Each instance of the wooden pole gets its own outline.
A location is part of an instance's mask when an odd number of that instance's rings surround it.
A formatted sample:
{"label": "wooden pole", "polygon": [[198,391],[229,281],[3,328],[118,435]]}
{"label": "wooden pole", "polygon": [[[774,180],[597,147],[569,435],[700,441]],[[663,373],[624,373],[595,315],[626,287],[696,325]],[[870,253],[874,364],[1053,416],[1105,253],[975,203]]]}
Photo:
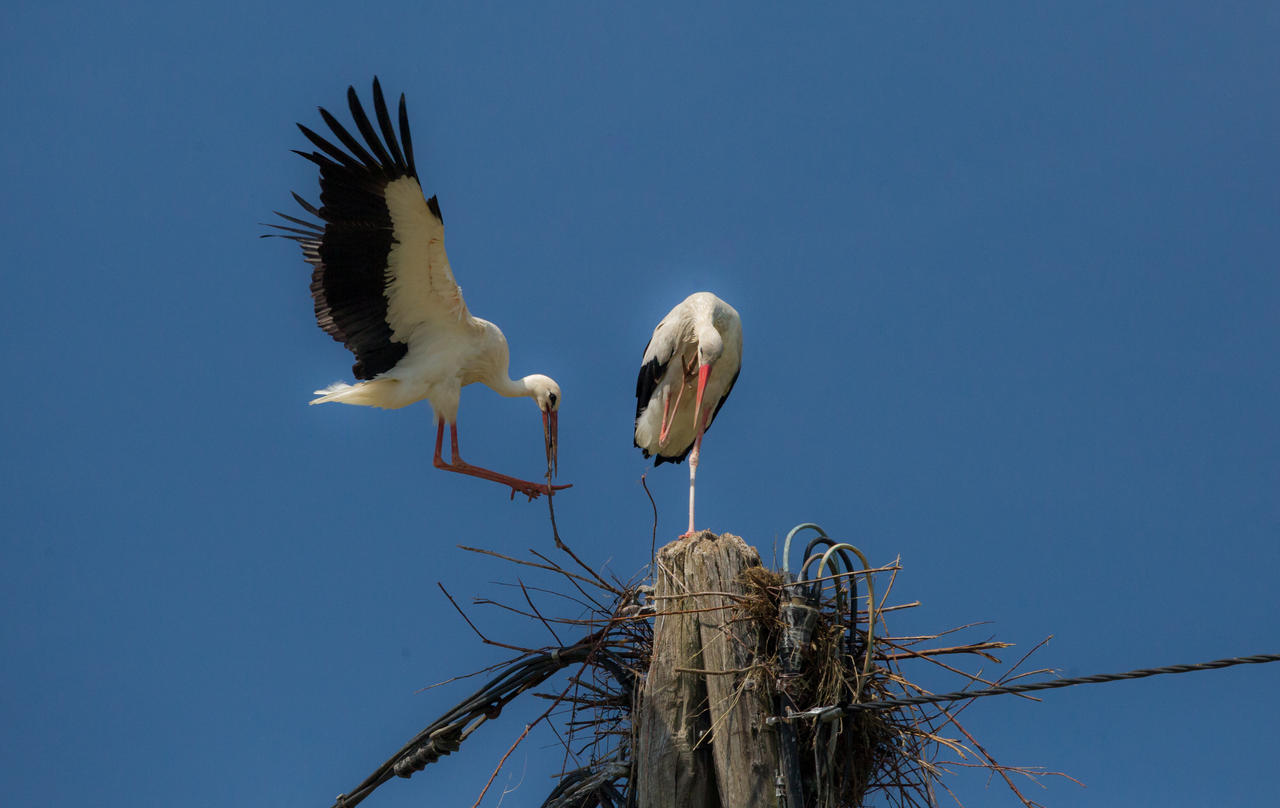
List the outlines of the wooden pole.
{"label": "wooden pole", "polygon": [[737,536],[704,531],[668,544],[659,551],[654,572],[656,606],[653,653],[636,720],[636,771],[639,808],[776,808],[777,736],[764,722],[770,713],[765,687],[757,685],[758,674],[753,669],[758,633],[756,626],[734,614],[734,596],[743,595],[742,571],[761,564],[758,552]]}

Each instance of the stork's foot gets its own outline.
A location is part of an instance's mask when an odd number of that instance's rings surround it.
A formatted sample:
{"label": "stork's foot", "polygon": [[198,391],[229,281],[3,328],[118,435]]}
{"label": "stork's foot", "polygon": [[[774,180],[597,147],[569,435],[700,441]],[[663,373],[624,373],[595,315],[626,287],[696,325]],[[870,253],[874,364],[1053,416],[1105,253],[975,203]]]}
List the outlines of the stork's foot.
{"label": "stork's foot", "polygon": [[438,456],[432,461],[437,468],[489,480],[510,487],[512,500],[517,493],[525,495],[531,501],[542,495],[553,496],[558,491],[572,487],[572,484],[552,485],[546,482],[540,483],[524,480],[472,465],[456,457],[450,463],[446,463]]}
{"label": "stork's foot", "polygon": [[558,491],[572,487],[572,484],[551,485],[545,482],[539,483],[511,478],[494,481],[511,487],[511,500],[518,493],[526,495],[529,501],[536,499],[539,495],[545,494],[550,497]]}

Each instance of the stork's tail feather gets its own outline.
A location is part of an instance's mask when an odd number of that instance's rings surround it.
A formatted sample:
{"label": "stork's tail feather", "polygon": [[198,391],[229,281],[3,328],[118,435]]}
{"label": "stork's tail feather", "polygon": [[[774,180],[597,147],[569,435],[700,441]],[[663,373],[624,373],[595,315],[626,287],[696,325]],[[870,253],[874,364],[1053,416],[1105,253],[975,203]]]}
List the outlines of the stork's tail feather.
{"label": "stork's tail feather", "polygon": [[406,402],[401,401],[397,395],[398,382],[394,379],[376,379],[352,384],[337,382],[323,389],[314,391],[317,397],[308,403],[313,405],[322,403],[335,402],[352,405],[370,406],[390,409],[404,406]]}

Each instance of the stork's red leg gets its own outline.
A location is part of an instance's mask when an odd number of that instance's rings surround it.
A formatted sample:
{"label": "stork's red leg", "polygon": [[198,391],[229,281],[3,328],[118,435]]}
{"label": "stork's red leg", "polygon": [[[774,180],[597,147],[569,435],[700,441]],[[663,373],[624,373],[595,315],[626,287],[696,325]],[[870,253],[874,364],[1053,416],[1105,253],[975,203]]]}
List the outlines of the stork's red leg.
{"label": "stork's red leg", "polygon": [[[437,434],[435,444],[433,463],[435,467],[443,469],[449,468],[449,464],[445,463],[442,457],[442,448],[444,424],[443,418],[437,421]],[[454,433],[454,445],[453,447],[456,454],[456,430]]]}
{"label": "stork's red leg", "polygon": [[440,453],[443,439],[443,420],[438,427],[434,464],[438,468],[496,482],[511,487],[513,498],[516,492],[526,495],[531,500],[542,494],[553,495],[557,491],[571,487],[571,484],[555,485],[526,481],[467,463],[460,458],[456,424],[450,424],[451,452],[451,463],[444,463]]}
{"label": "stork's red leg", "polygon": [[663,402],[663,415],[659,438],[659,444],[665,443],[674,419],[675,411],[678,410],[679,405],[685,385],[682,381],[678,388],[674,404],[670,401],[669,388],[664,389]]}
{"label": "stork's red leg", "polygon": [[696,432],[694,444],[689,456],[690,482],[689,513],[689,527],[685,537],[692,535],[696,532],[694,516],[696,472],[699,460],[701,442],[706,426],[710,419],[711,413],[710,409],[703,411],[702,403],[705,386],[711,369],[711,365],[702,365],[699,370],[698,384],[697,388],[695,406]]}

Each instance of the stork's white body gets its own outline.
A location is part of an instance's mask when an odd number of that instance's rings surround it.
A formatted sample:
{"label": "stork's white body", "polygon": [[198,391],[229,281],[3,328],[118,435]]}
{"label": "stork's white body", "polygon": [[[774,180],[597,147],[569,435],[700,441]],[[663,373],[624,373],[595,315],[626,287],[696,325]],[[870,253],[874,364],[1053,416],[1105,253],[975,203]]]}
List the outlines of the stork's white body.
{"label": "stork's white body", "polygon": [[408,352],[395,366],[371,379],[353,384],[339,382],[317,392],[311,404],[331,402],[396,409],[424,400],[430,404],[437,419],[449,424],[456,424],[462,387],[479,381],[504,396],[531,396],[531,388],[527,379],[513,380],[509,378],[509,351],[504,335],[496,325],[480,318],[469,317],[469,322],[460,328],[418,330],[407,341]]}
{"label": "stork's white body", "polygon": [[740,317],[734,308],[710,292],[692,294],[670,311],[656,327],[642,358],[642,365],[637,384],[637,408],[633,443],[648,457],[655,456],[655,463],[690,461],[690,534],[694,531],[694,509],[696,474],[702,436],[709,427],[734,386],[740,371],[742,354],[742,331]]}
{"label": "stork's white body", "polygon": [[[356,384],[339,382],[317,392],[312,404],[330,402],[395,409],[424,399],[430,403],[437,425],[435,466],[500,482],[532,497],[559,488],[525,481],[463,463],[458,455],[456,423],[462,386],[479,381],[504,396],[532,397],[543,414],[549,470],[554,469],[557,415],[561,392],[554,380],[539,374],[510,379],[508,342],[497,325],[470,315],[445,253],[442,215],[436,197],[424,198],[414,162],[404,98],[400,96],[398,137],[376,78],[373,87],[378,134],[351,87],[347,102],[364,143],[355,138],[323,108],[319,112],[345,150],[299,124],[300,129],[320,151],[300,154],[320,167],[322,207],[318,209],[295,194],[295,198],[319,223],[279,214],[297,227],[275,225],[302,246],[304,257],[313,267],[311,287],[318,325],[354,353]],[[444,464],[440,450],[445,424],[451,430],[452,462]]]}

